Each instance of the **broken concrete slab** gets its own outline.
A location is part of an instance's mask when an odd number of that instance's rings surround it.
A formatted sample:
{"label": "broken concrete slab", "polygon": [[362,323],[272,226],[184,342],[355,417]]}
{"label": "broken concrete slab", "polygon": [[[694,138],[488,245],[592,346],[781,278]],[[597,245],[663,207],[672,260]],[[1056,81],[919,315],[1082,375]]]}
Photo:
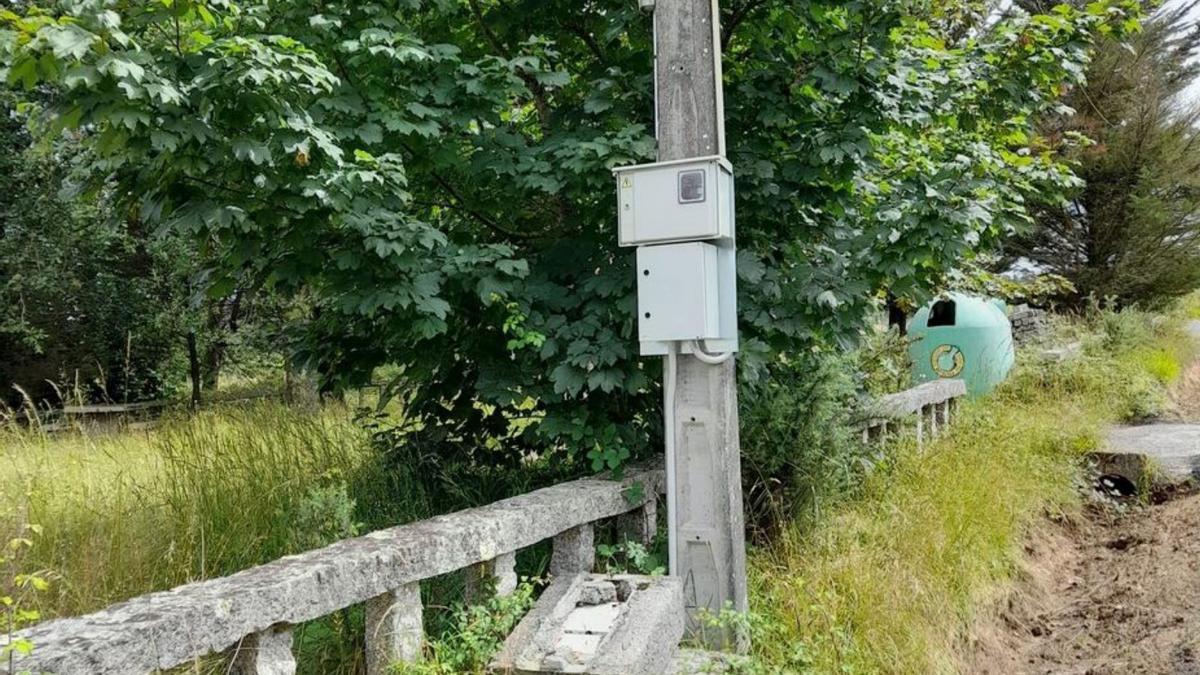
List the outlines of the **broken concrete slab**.
{"label": "broken concrete slab", "polygon": [[739,672],[737,662],[743,658],[729,653],[698,649],[681,649],[671,663],[666,675],[693,675],[697,674],[714,675]]}
{"label": "broken concrete slab", "polygon": [[1044,349],[1039,352],[1039,359],[1046,362],[1053,363],[1061,363],[1072,359],[1082,354],[1083,350],[1082,342],[1076,341],[1056,347]]}
{"label": "broken concrete slab", "polygon": [[1151,424],[1147,425],[1117,427],[1109,430],[1107,447],[1102,451],[1091,453],[1098,463],[1101,474],[1117,475],[1125,478],[1135,485],[1142,485],[1158,483],[1177,483],[1200,478],[1200,424]]}
{"label": "broken concrete slab", "polygon": [[582,574],[557,580],[548,587],[535,606],[515,628],[490,666],[492,672],[531,675],[549,673],[575,673],[591,675],[657,675],[666,672],[677,651],[684,631],[685,615],[681,579],[673,577]]}

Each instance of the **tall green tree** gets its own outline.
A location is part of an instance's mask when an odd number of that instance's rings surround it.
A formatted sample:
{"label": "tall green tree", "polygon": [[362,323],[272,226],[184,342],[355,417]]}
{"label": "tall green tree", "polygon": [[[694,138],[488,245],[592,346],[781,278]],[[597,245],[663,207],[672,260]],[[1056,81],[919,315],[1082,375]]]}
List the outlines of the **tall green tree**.
{"label": "tall green tree", "polygon": [[215,387],[230,344],[238,341],[237,331],[244,323],[261,324],[263,309],[275,310],[270,300],[241,287],[222,297],[207,297],[206,269],[190,239],[142,223],[132,213],[119,211],[107,190],[84,200],[72,196],[72,165],[80,161],[81,145],[72,135],[36,145],[9,95],[0,98],[0,402],[10,406],[23,405],[26,394],[38,405],[56,405],[68,400],[128,401],[162,397],[180,384],[186,375],[179,364],[190,341],[195,343],[196,398]]}
{"label": "tall green tree", "polygon": [[[528,450],[606,453],[646,448],[658,425],[655,363],[637,359],[631,255],[615,248],[612,166],[654,157],[650,20],[627,0],[493,0],[370,2],[156,2],[73,0],[45,10],[3,14],[3,76],[17,88],[54,88],[59,97],[37,117],[45,134],[81,128],[93,149],[95,177],[161,228],[192,234],[221,265],[211,284],[218,295],[248,277],[281,294],[310,292],[315,306],[296,353],[334,387],[363,381],[378,363],[398,362],[419,441],[438,452],[488,453],[488,461],[519,460]],[[1074,179],[1032,129],[1031,121],[1054,105],[1064,87],[1080,82],[1094,36],[1135,26],[1136,7],[1108,1],[1009,19],[978,35],[969,28],[973,15],[921,0],[734,0],[723,7],[729,151],[738,176],[743,372],[751,382],[784,353],[800,354],[856,336],[866,309],[884,286],[906,296],[927,293],[954,263],[1028,221],[1027,199],[1070,186]]]}
{"label": "tall green tree", "polygon": [[13,385],[17,385],[37,403],[79,396],[85,399],[132,400],[160,395],[167,383],[173,339],[168,312],[163,311],[165,285],[144,232],[117,217],[105,198],[84,204],[60,194],[72,156],[70,144],[48,149],[36,148],[7,98],[0,98],[0,404],[21,405],[24,397]]}
{"label": "tall green tree", "polygon": [[1053,119],[1043,132],[1050,136],[1084,135],[1095,142],[1073,147],[1066,156],[1078,165],[1077,172],[1085,185],[1062,201],[1043,202],[1036,210],[1037,227],[1007,247],[1010,255],[1025,257],[1070,280],[1077,290],[1072,299],[1079,303],[1090,297],[1120,302],[1157,304],[1200,288],[1200,102],[1181,100],[1178,96],[1200,73],[1200,26],[1191,16],[1200,5],[1195,1],[1170,5],[1158,11],[1129,43],[1103,40],[1088,71],[1088,80],[1069,95],[1067,102],[1075,114]]}

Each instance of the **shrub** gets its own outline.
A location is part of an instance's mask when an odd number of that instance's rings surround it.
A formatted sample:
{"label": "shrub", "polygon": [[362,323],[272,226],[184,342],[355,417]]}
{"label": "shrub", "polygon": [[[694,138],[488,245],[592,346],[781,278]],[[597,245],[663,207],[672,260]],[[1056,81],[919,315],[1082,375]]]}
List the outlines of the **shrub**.
{"label": "shrub", "polygon": [[747,486],[748,522],[764,531],[773,530],[779,523],[801,515],[820,493],[835,494],[850,488],[858,476],[863,449],[851,428],[855,410],[859,408],[854,377],[855,363],[851,356],[823,353],[802,355],[793,359],[782,359],[768,367],[767,375],[759,379],[755,386],[743,389],[741,403],[741,438],[744,481]]}
{"label": "shrub", "polygon": [[[349,495],[344,481],[328,485],[318,485],[311,487],[297,505],[296,511],[289,519],[293,523],[287,530],[292,533],[293,550],[308,550],[318,548],[342,539],[357,536],[361,530],[361,525],[355,521],[354,513],[356,502]],[[290,515],[284,511],[283,515],[286,519]]]}
{"label": "shrub", "polygon": [[506,596],[494,596],[485,603],[471,606],[460,606],[456,609],[453,629],[443,637],[429,641],[426,648],[427,658],[420,662],[409,664],[402,663],[394,665],[393,672],[397,675],[452,675],[466,673],[484,673],[488,662],[507,636],[534,603],[535,583],[524,580],[514,592]]}
{"label": "shrub", "polygon": [[861,375],[863,391],[871,395],[877,396],[902,390],[912,385],[912,366],[908,351],[910,340],[895,330],[889,329],[884,331],[868,330],[855,352],[857,369]]}

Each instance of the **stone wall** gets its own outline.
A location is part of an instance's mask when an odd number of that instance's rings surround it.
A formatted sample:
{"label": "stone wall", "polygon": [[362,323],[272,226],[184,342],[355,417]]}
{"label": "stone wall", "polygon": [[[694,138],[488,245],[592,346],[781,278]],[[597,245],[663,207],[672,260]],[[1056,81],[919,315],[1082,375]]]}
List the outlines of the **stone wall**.
{"label": "stone wall", "polygon": [[1035,308],[1022,304],[1013,309],[1009,317],[1012,328],[1014,343],[1018,346],[1028,344],[1045,334],[1048,327],[1047,312],[1041,309]]}

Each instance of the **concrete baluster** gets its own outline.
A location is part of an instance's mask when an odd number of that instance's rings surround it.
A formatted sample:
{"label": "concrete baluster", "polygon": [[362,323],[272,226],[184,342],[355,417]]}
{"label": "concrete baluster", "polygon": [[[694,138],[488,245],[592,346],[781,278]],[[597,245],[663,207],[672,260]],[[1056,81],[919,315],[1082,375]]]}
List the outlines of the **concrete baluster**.
{"label": "concrete baluster", "polygon": [[286,625],[273,627],[245,637],[236,649],[231,671],[236,675],[295,675],[297,665],[292,650],[293,639],[291,627]]}
{"label": "concrete baluster", "polygon": [[647,546],[651,545],[657,532],[657,503],[653,496],[643,505],[634,510],[617,517],[617,524],[619,535],[623,540],[637,542]]}
{"label": "concrete baluster", "polygon": [[916,421],[916,442],[919,449],[923,447],[924,437],[924,406],[917,410]]}
{"label": "concrete baluster", "polygon": [[553,551],[550,563],[550,574],[554,576],[565,576],[592,571],[595,562],[594,535],[593,525],[589,523],[572,528],[555,536],[553,540]]}
{"label": "concrete baluster", "polygon": [[515,552],[509,552],[499,555],[494,559],[476,564],[465,570],[466,580],[464,596],[467,603],[479,603],[486,599],[491,591],[500,596],[510,595],[516,588],[518,581],[515,569]]}
{"label": "concrete baluster", "polygon": [[414,662],[421,658],[424,638],[423,629],[423,610],[419,582],[414,582],[378,596],[366,602],[366,663],[368,675],[384,675],[391,672],[391,665],[397,662]]}

